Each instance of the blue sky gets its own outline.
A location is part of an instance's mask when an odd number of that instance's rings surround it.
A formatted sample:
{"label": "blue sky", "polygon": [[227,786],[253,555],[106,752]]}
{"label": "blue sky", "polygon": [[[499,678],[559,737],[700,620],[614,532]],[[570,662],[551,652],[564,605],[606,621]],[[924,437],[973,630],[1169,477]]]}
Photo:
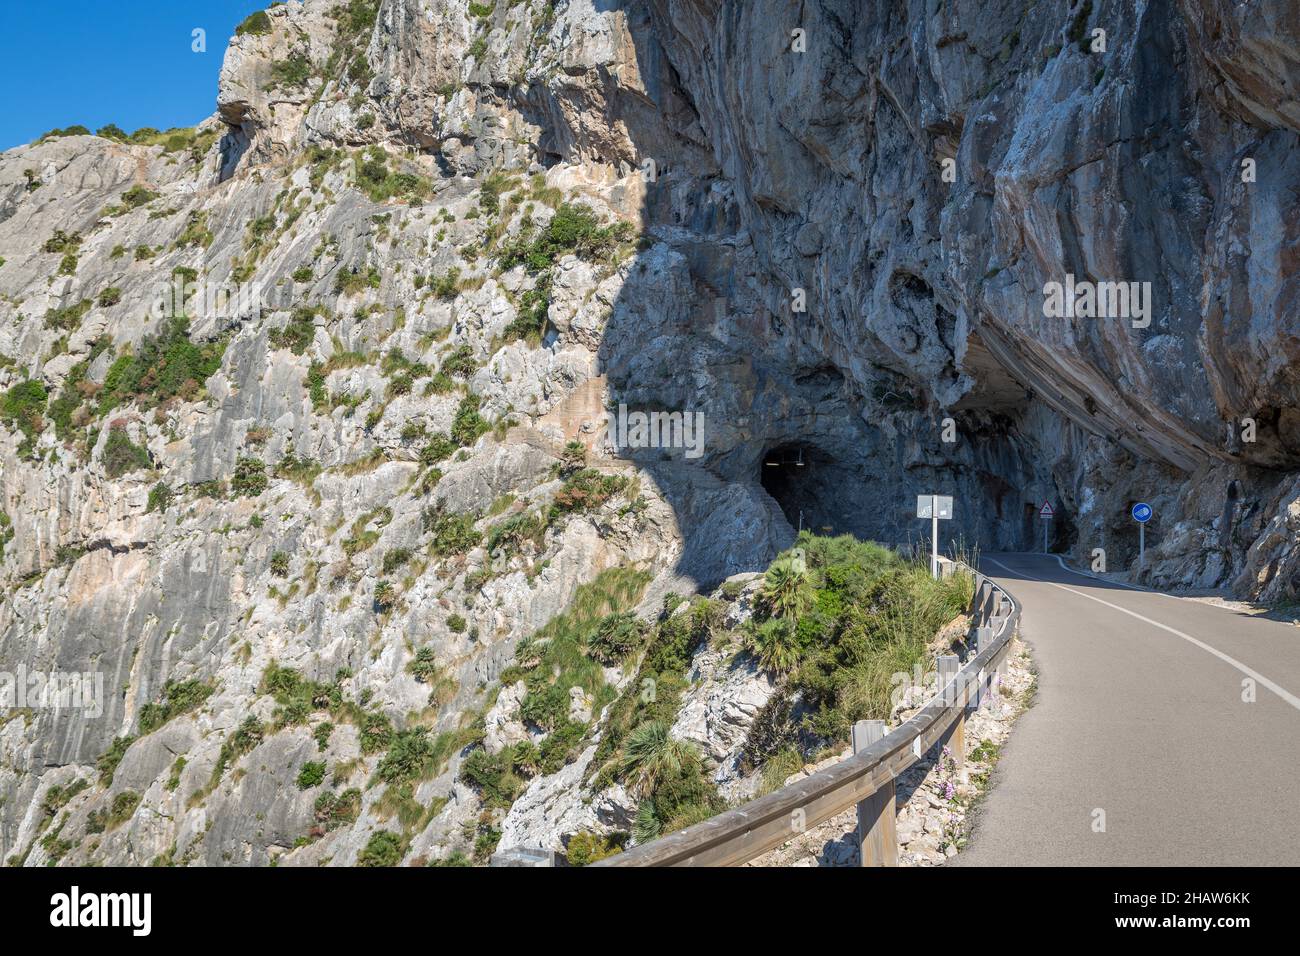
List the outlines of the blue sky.
{"label": "blue sky", "polygon": [[[270,4],[263,0],[6,0],[0,35],[0,86],[6,103],[0,113],[0,151],[30,141],[52,128],[83,124],[92,130],[111,122],[130,132],[141,126],[163,128],[193,125],[214,112],[217,80],[226,44],[236,25],[250,13]],[[194,28],[206,30],[206,53],[192,51]]]}

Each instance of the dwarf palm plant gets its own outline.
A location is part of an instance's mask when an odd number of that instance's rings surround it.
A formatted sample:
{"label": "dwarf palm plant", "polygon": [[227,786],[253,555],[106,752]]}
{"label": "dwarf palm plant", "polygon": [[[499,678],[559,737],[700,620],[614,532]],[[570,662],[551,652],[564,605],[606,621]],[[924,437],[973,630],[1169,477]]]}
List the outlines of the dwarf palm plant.
{"label": "dwarf palm plant", "polygon": [[782,558],[772,563],[765,575],[764,582],[759,593],[759,603],[770,616],[782,618],[797,618],[809,605],[809,575],[802,563],[792,558]]}
{"label": "dwarf palm plant", "polygon": [[762,668],[778,675],[789,673],[799,664],[800,648],[793,624],[786,618],[772,618],[751,629],[747,641],[748,649],[757,659]]}
{"label": "dwarf palm plant", "polygon": [[682,775],[684,771],[691,771],[699,764],[699,756],[692,744],[670,737],[668,724],[664,721],[650,720],[639,725],[630,733],[624,747],[621,769],[630,778],[632,792],[641,797],[650,795],[662,781]]}

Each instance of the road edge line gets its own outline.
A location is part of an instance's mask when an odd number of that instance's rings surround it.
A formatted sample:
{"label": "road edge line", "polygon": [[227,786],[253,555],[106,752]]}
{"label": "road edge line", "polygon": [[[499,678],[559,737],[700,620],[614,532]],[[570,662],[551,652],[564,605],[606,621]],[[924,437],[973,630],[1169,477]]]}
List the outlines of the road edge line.
{"label": "road edge line", "polygon": [[1209,653],[1265,687],[1300,712],[1300,697],[1217,648],[1170,626],[1100,598],[1051,581],[1031,577],[1022,571],[1017,571],[991,558],[986,558],[989,562],[1003,568],[1012,574],[1018,574],[1098,603],[1179,637]]}

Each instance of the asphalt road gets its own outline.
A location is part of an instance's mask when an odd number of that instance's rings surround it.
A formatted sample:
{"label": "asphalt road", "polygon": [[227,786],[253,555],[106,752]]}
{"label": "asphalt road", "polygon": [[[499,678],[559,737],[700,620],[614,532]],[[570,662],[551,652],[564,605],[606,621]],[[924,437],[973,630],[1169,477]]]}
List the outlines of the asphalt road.
{"label": "asphalt road", "polygon": [[[1300,865],[1300,627],[1159,593],[1129,589],[1066,570],[1048,555],[996,554],[981,559],[981,570],[1001,583],[1022,605],[1021,636],[1030,646],[1040,674],[1036,703],[1016,724],[993,776],[993,788],[976,814],[970,845],[949,865]],[[1243,681],[1254,680],[1255,702],[1243,702]],[[1094,829],[1098,811],[1104,811],[1104,833]]]}

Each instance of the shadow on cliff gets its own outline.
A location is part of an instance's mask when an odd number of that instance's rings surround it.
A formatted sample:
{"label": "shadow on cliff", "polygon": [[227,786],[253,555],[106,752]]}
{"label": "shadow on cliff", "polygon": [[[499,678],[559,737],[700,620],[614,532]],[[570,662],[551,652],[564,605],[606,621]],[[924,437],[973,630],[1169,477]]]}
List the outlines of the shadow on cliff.
{"label": "shadow on cliff", "polygon": [[[929,528],[914,518],[916,492],[949,494],[966,503],[959,518],[943,528],[943,543],[965,541],[988,550],[1021,550],[1039,527],[1024,520],[1018,499],[1030,485],[1023,448],[993,437],[961,463],[943,457],[934,412],[917,386],[884,369],[868,384],[877,390],[869,404],[857,383],[800,329],[788,307],[785,282],[757,252],[733,189],[735,172],[712,140],[727,118],[703,116],[661,44],[653,14],[639,5],[608,0],[596,8],[624,12],[646,98],[610,83],[612,119],[622,123],[637,155],[603,158],[641,168],[646,182],[640,213],[648,242],[638,251],[604,329],[597,360],[608,387],[609,413],[631,432],[637,413],[703,417],[703,448],[697,457],[677,443],[624,434],[616,455],[648,473],[672,507],[684,547],[673,571],[705,589],[738,572],[762,570],[801,528],[829,534],[849,533],[906,549],[928,538]],[[872,420],[868,407],[883,407],[919,425],[914,435]],[[794,273],[813,268],[814,257],[788,264]],[[719,86],[734,64],[713,64]],[[1022,402],[1025,390],[1009,386]]]}

